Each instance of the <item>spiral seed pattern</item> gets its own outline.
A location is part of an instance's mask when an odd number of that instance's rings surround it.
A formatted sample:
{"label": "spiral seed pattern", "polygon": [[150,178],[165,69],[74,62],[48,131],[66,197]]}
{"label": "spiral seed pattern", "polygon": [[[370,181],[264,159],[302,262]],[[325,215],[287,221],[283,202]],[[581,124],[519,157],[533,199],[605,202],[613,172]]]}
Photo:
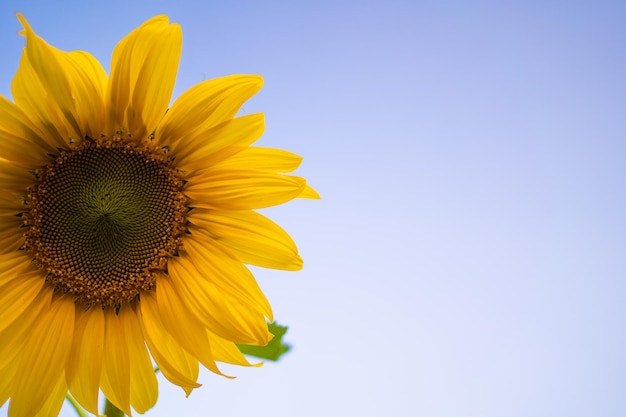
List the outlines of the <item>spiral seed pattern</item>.
{"label": "spiral seed pattern", "polygon": [[47,280],[52,283],[57,291],[73,293],[76,301],[90,305],[99,302],[103,307],[119,305],[136,299],[142,290],[149,290],[155,286],[158,272],[166,270],[168,258],[176,254],[180,246],[180,238],[184,230],[186,207],[180,178],[164,150],[137,146],[119,137],[109,140],[103,137],[100,141],[88,140],[80,148],[62,153],[54,162],[37,172],[38,182],[29,190],[26,241],[25,248],[33,252],[36,263],[48,271]]}

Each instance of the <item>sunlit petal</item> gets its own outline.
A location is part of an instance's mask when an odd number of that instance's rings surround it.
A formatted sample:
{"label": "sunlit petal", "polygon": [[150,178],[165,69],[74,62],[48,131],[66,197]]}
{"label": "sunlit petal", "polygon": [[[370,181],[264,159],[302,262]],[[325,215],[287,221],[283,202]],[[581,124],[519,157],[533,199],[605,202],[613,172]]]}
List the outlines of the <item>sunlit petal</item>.
{"label": "sunlit petal", "polygon": [[158,122],[166,112],[174,85],[182,44],[182,33],[178,24],[170,25],[167,17],[162,15],[150,19],[123,39],[114,50],[111,66],[111,75],[107,93],[108,121],[108,134],[111,135],[120,129],[131,134],[141,140],[156,128]]}
{"label": "sunlit petal", "polygon": [[122,321],[114,309],[108,309],[104,311],[105,327],[105,332],[103,362],[101,385],[102,391],[108,400],[112,402],[115,406],[127,414],[131,414],[130,405],[130,361],[129,350],[127,342],[127,336]]}
{"label": "sunlit petal", "polygon": [[50,397],[55,395],[55,388],[58,388],[59,379],[64,373],[64,367],[70,351],[73,340],[74,324],[74,303],[68,296],[54,298],[49,308],[43,311],[34,323],[30,333],[22,348],[20,363],[20,371],[16,374],[14,382],[15,386],[9,409],[9,416],[14,417],[22,416],[26,417],[35,415],[39,412]]}
{"label": "sunlit petal", "polygon": [[294,241],[282,228],[261,214],[251,211],[232,211],[197,209],[191,212],[189,216],[190,222],[196,226],[199,233],[208,235],[229,249],[241,262],[269,268],[291,270],[298,270],[302,268],[302,260],[299,255]]}
{"label": "sunlit petal", "polygon": [[263,84],[263,78],[257,75],[233,75],[205,81],[191,88],[185,92],[175,101],[159,126],[156,138],[162,145],[174,146],[182,138],[189,140],[187,135],[196,136],[200,135],[225,121],[232,119],[239,110],[242,104],[259,91]]}
{"label": "sunlit petal", "polygon": [[105,330],[104,315],[101,308],[91,308],[87,310],[77,307],[74,341],[66,370],[68,385],[73,396],[90,412],[94,414],[98,414],[98,395],[103,358]]}

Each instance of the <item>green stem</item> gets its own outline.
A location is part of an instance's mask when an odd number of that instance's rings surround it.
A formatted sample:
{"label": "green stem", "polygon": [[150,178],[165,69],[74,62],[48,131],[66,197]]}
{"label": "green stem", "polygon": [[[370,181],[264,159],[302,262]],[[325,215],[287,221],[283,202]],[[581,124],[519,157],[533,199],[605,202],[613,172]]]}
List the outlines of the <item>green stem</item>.
{"label": "green stem", "polygon": [[75,410],[79,417],[88,417],[87,413],[85,412],[78,402],[74,399],[72,395],[69,392],[66,394],[66,398],[72,406],[74,410]]}
{"label": "green stem", "polygon": [[125,414],[114,405],[107,399],[105,397],[105,403],[104,414],[108,417],[124,417]]}

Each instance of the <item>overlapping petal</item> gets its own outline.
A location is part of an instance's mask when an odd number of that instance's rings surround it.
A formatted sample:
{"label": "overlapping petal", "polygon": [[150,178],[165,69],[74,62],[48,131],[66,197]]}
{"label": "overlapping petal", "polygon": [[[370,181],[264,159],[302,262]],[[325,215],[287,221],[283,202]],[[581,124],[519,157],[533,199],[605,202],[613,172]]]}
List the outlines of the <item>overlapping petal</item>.
{"label": "overlapping petal", "polygon": [[3,365],[5,366],[0,366],[0,375],[2,375],[2,378],[0,378],[0,406],[4,405],[13,393],[12,388],[12,384],[14,377],[18,370],[19,363],[16,361],[10,359]]}
{"label": "overlapping petal", "polygon": [[[226,339],[239,343],[265,345],[269,340],[269,335],[263,311],[255,304],[244,303],[242,299],[236,297],[229,291],[219,286],[208,276],[203,276],[189,257],[184,252],[179,257],[169,262],[168,267],[170,277],[173,283],[187,301],[189,308],[210,331]],[[222,259],[213,259],[214,264],[221,263]],[[234,281],[238,277],[233,277]]]}
{"label": "overlapping petal", "polygon": [[142,331],[151,354],[164,376],[173,383],[181,386],[188,396],[193,389],[201,386],[197,381],[199,370],[198,360],[185,351],[177,341],[166,331],[159,315],[155,314],[155,310],[149,308],[148,301],[140,304],[141,308],[139,312],[141,316],[140,322],[142,326]]}
{"label": "overlapping petal", "polygon": [[105,326],[103,309],[97,307],[86,310],[82,308],[76,308],[76,322],[74,334],[74,341],[66,369],[66,375],[70,391],[77,401],[90,412],[94,414],[98,414],[98,397],[103,358]]}
{"label": "overlapping petal", "polygon": [[249,169],[279,173],[288,173],[293,171],[298,168],[302,161],[302,157],[293,153],[284,150],[278,149],[259,147],[248,147],[228,158],[221,161],[214,165],[214,168],[231,169],[239,169],[244,166]]}
{"label": "overlapping petal", "polygon": [[302,268],[302,260],[299,255],[294,241],[281,227],[261,214],[251,211],[234,211],[195,209],[189,215],[190,222],[197,227],[195,235],[205,236],[218,242],[229,249],[241,262],[268,268],[291,270],[298,270]]}
{"label": "overlapping petal", "polygon": [[12,103],[0,95],[0,113],[3,117],[0,121],[0,139],[3,145],[3,150],[2,157],[7,160],[22,167],[33,169],[42,165],[48,160],[48,154],[57,152],[53,145],[49,141],[43,138],[46,137],[30,120],[18,106]]}
{"label": "overlapping petal", "polygon": [[13,94],[16,104],[28,114],[36,115],[35,119],[30,119],[44,132],[50,135],[48,140],[53,140],[55,144],[67,146],[73,142],[81,142],[86,135],[96,137],[102,133],[104,125],[104,105],[102,88],[107,79],[104,71],[96,59],[84,52],[64,52],[50,46],[44,40],[37,36],[24,18],[18,15],[23,26],[27,44],[20,68],[13,82]]}
{"label": "overlapping petal", "polygon": [[35,417],[54,417],[58,416],[64,401],[65,401],[67,390],[66,378],[64,372],[61,372],[61,374],[57,376],[54,386],[50,394],[43,404],[41,408]]}
{"label": "overlapping petal", "polygon": [[[23,199],[24,190],[31,186],[34,178],[33,173],[21,167],[16,166],[14,163],[4,159],[0,159],[0,184],[2,184],[4,190],[14,196],[19,196]],[[20,208],[20,212],[24,210],[23,201]]]}
{"label": "overlapping petal", "polygon": [[125,309],[119,313],[124,328],[124,332],[127,338],[127,342],[130,358],[133,358],[130,362],[130,402],[133,409],[142,414],[155,405],[158,392],[157,381],[150,357],[146,348],[138,316],[133,306]]}
{"label": "overlapping petal", "polygon": [[210,332],[208,332],[214,356],[217,361],[240,366],[261,366],[262,363],[251,364],[232,341],[226,340]]}
{"label": "overlapping petal", "polygon": [[[24,241],[23,235],[15,233],[15,230],[20,228],[24,221],[16,215],[10,215],[8,216],[0,216],[0,254],[13,254],[23,245]],[[2,280],[1,276],[0,280]]]}
{"label": "overlapping petal", "polygon": [[31,121],[38,125],[45,134],[56,144],[64,147],[68,146],[68,138],[72,136],[75,140],[82,137],[80,127],[76,116],[71,87],[65,69],[59,61],[59,51],[49,45],[35,34],[24,18],[18,15],[23,26],[27,44],[18,71],[15,76],[12,85],[12,92],[15,103],[31,117]]}
{"label": "overlapping petal", "polygon": [[244,169],[213,169],[209,168],[196,176],[194,181],[187,184],[184,193],[191,199],[190,205],[196,207],[230,210],[248,210],[265,208],[285,203],[301,195],[306,185],[306,180],[296,176],[289,176],[263,171],[256,171]]}
{"label": "overlapping petal", "polygon": [[96,138],[104,132],[105,122],[104,93],[104,89],[108,81],[107,75],[101,65],[94,57],[87,53],[82,51],[75,51],[68,53],[59,53],[59,58],[67,72],[71,90],[73,94],[76,115],[82,134]]}
{"label": "overlapping petal", "polygon": [[[109,308],[104,310],[105,327],[104,334],[103,367],[100,385],[102,391],[108,400],[125,413],[131,415],[130,404],[130,359],[127,337],[122,320],[114,309]],[[123,306],[124,316],[129,306]]]}
{"label": "overlapping petal", "polygon": [[184,172],[197,170],[211,166],[241,151],[261,137],[265,128],[264,117],[262,113],[243,116],[229,120],[215,126],[211,129],[191,134],[180,141],[180,145],[173,151],[176,166]]}
{"label": "overlapping petal", "polygon": [[[187,352],[198,359],[200,363],[208,369],[217,374],[225,376],[217,367],[206,332],[206,327],[190,310],[187,305],[187,300],[181,297],[179,290],[167,277],[161,277],[154,296],[150,291],[142,296],[141,306],[144,317],[159,317],[165,329],[178,343]],[[185,322],[180,321],[181,316],[185,317]]]}
{"label": "overlapping petal", "polygon": [[105,322],[104,339],[103,369],[101,381],[102,391],[110,401],[127,414],[131,415],[130,406],[140,413],[144,413],[155,404],[158,392],[156,379],[150,358],[146,349],[142,332],[137,315],[132,306],[123,304],[117,312],[113,309],[106,309],[104,313]]}
{"label": "overlapping petal", "polygon": [[19,276],[19,279],[4,279],[0,286],[0,305],[5,306],[12,306],[9,308],[4,308],[0,309],[0,331],[11,325],[18,319],[19,319],[26,309],[30,307],[32,303],[40,292],[44,284],[44,280],[42,280],[39,271],[24,273],[21,264],[18,268],[14,268],[6,276]]}
{"label": "overlapping petal", "polygon": [[255,306],[268,320],[273,321],[273,314],[270,304],[250,271],[228,251],[211,237],[206,235],[199,229],[192,228],[192,232],[185,241],[185,251],[193,261],[193,266],[199,271],[199,276],[210,281],[232,297],[240,300],[240,303]]}
{"label": "overlapping petal", "polygon": [[18,318],[0,330],[0,340],[3,340],[0,344],[0,369],[3,369],[9,362],[13,361],[17,358],[18,362],[25,343],[36,321],[42,312],[50,306],[52,294],[52,290],[44,287],[30,303],[26,304]]}
{"label": "overlapping petal", "polygon": [[168,108],[175,81],[182,45],[182,32],[179,25],[169,23],[167,16],[161,15],[148,20],[124,38],[115,49],[112,59],[110,77],[106,97],[106,107],[108,111],[107,134],[112,135],[118,130],[130,133],[139,140],[143,139],[153,131]]}
{"label": "overlapping petal", "polygon": [[[60,376],[64,375],[64,370],[73,340],[75,307],[72,299],[66,295],[54,297],[49,307],[43,310],[34,322],[20,353],[20,371],[15,375],[14,384],[14,392],[12,396],[9,411],[9,417],[28,417],[36,415],[49,398],[58,396],[58,386]],[[66,394],[63,392],[61,398]]]}
{"label": "overlapping petal", "polygon": [[232,75],[224,77],[205,81],[191,88],[182,94],[173,104],[165,116],[157,131],[156,140],[163,146],[170,146],[174,150],[188,142],[193,142],[195,137],[200,136],[205,137],[206,132],[218,125],[233,118],[240,108],[242,104],[259,91],[263,84],[263,78],[257,75]]}

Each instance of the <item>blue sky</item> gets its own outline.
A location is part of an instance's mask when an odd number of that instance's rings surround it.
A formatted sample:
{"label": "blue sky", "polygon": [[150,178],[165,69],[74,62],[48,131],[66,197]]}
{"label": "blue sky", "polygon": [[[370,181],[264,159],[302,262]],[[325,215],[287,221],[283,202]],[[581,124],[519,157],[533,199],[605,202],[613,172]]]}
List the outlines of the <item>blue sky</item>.
{"label": "blue sky", "polygon": [[204,385],[186,400],[182,391],[161,379],[159,402],[146,416],[186,415],[339,416],[609,416],[626,414],[623,395],[626,384],[626,256],[626,163],[626,3],[615,1],[317,1],[313,2],[85,1],[46,2],[6,0],[0,6],[0,94],[10,97],[10,84],[24,44],[14,12],[22,12],[40,35],[58,48],[89,50],[108,68],[112,47],[127,33],[152,15],[164,13],[183,26],[184,44],[175,96],[203,79],[234,73],[262,73],[266,87],[243,108],[245,112],[266,112],[267,132],[258,144],[288,149],[305,157],[300,173],[324,196],[322,201],[297,201],[265,212],[295,236],[306,264],[300,273],[254,270],[273,306],[278,320],[291,326],[286,338],[295,347],[281,362],[256,369],[224,368],[239,377],[231,382],[204,371],[199,378]]}

